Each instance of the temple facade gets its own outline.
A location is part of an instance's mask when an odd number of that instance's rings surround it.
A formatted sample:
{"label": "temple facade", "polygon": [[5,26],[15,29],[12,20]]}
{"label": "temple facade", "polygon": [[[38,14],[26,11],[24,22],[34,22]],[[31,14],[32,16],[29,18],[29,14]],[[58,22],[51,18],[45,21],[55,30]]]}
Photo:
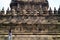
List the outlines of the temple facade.
{"label": "temple facade", "polygon": [[49,5],[48,0],[12,0],[10,6],[11,10],[9,10],[9,7],[7,10],[5,15],[4,11],[4,7],[0,12],[0,36],[1,34],[0,39],[3,40],[8,40],[8,34],[10,30],[12,34],[12,40],[59,40],[60,38],[60,6],[58,10],[57,11],[55,7],[54,10],[54,12],[50,7],[49,9]]}

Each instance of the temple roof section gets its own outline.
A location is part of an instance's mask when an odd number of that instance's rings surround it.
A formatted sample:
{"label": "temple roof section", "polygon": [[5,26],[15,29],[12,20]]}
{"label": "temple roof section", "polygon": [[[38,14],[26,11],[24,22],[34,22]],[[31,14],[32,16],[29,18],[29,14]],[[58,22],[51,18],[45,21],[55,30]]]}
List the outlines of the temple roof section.
{"label": "temple roof section", "polygon": [[36,5],[40,5],[49,7],[49,4],[47,0],[12,0],[11,5],[10,3],[10,7],[13,6],[17,6],[17,4],[21,4],[22,5],[27,4]]}
{"label": "temple roof section", "polygon": [[15,1],[20,1],[29,2],[33,1],[34,2],[45,2],[47,0],[12,0]]}
{"label": "temple roof section", "polygon": [[19,2],[31,2],[40,3],[38,2],[46,3],[48,1],[46,0],[12,0],[12,3]]}

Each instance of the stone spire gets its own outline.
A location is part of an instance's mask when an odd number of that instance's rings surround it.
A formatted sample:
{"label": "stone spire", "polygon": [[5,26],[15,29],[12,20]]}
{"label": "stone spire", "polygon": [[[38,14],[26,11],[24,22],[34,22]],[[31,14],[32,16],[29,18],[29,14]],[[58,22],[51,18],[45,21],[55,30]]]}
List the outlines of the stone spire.
{"label": "stone spire", "polygon": [[6,11],[6,14],[9,14],[9,10],[10,12],[9,7]]}
{"label": "stone spire", "polygon": [[4,6],[1,11],[1,14],[4,14],[5,13],[4,8]]}
{"label": "stone spire", "polygon": [[57,11],[55,6],[54,9],[54,14],[57,14]]}
{"label": "stone spire", "polygon": [[50,6],[49,12],[50,16],[52,14],[52,10]]}
{"label": "stone spire", "polygon": [[9,7],[7,10],[8,13],[9,9]]}
{"label": "stone spire", "polygon": [[4,12],[4,6],[2,9],[2,12]]}
{"label": "stone spire", "polygon": [[59,5],[58,14],[60,14],[60,7]]}

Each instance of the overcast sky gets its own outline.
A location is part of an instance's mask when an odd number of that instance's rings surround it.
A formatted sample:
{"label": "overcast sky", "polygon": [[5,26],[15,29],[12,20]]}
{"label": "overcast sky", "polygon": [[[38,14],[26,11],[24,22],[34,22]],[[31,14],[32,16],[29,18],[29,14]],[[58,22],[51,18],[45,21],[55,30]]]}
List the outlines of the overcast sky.
{"label": "overcast sky", "polygon": [[[60,0],[48,0],[49,2],[49,6],[53,9],[55,6],[58,10],[60,4]],[[8,8],[11,1],[12,0],[0,0],[0,11],[3,6],[4,6],[5,10]]]}

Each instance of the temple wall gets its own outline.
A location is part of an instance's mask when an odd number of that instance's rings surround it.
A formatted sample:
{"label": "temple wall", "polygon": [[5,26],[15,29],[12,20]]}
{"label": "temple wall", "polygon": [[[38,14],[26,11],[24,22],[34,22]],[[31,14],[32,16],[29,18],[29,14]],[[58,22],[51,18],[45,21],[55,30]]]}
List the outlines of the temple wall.
{"label": "temple wall", "polygon": [[30,25],[26,24],[19,24],[21,25],[16,26],[18,25],[13,26],[9,25],[11,26],[4,26],[4,24],[1,28],[0,26],[0,34],[8,34],[10,27],[12,32],[14,34],[60,34],[60,26],[59,28],[60,25],[54,24],[39,24],[41,25],[35,24],[36,25],[28,24]]}
{"label": "temple wall", "polygon": [[[60,35],[12,35],[12,40],[60,40]],[[8,35],[0,35],[0,40],[8,40]]]}
{"label": "temple wall", "polygon": [[49,4],[47,0],[12,0],[11,5],[10,3],[11,10],[8,9],[10,8],[7,9],[6,14],[4,14],[5,10],[4,12],[4,7],[0,12],[0,40],[8,40],[9,35],[7,34],[12,33],[12,40],[60,40],[60,10],[58,9],[57,11],[55,8],[53,12],[51,8],[48,10],[49,6]]}

